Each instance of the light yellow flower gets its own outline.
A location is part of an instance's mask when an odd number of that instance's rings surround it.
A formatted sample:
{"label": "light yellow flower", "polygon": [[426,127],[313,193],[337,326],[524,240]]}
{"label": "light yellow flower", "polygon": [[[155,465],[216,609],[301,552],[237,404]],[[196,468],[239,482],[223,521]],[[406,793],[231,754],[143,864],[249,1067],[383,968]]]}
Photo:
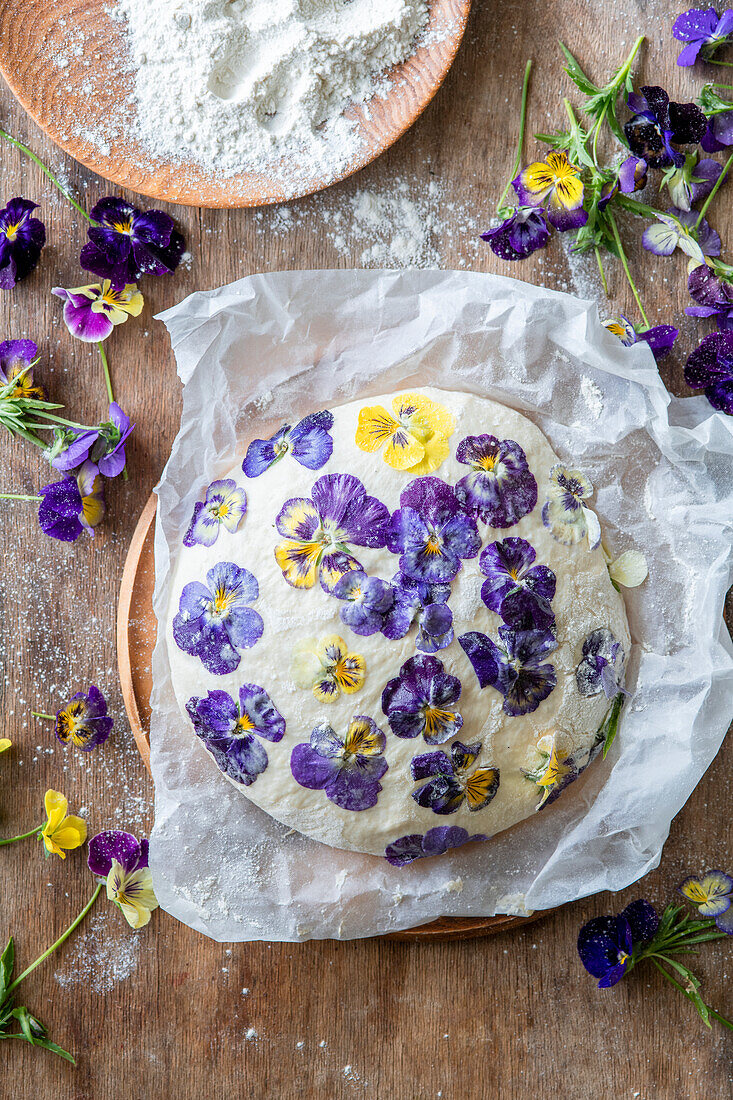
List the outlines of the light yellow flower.
{"label": "light yellow flower", "polygon": [[65,851],[76,849],[86,841],[87,827],[84,820],[76,816],[67,816],[68,802],[64,795],[50,788],[45,794],[45,807],[48,820],[41,830],[41,835],[46,849],[49,854],[57,854],[62,860],[66,858]]}
{"label": "light yellow flower", "polygon": [[107,897],[118,905],[130,926],[136,930],[144,926],[150,921],[151,912],[157,908],[159,904],[153,890],[151,871],[146,867],[129,871],[116,859],[112,859],[111,867],[106,879],[106,889]]}
{"label": "light yellow flower", "polygon": [[645,556],[638,550],[628,550],[620,555],[616,560],[608,562],[608,570],[612,581],[626,588],[633,588],[641,585],[648,575],[648,566]]}
{"label": "light yellow flower", "polygon": [[456,426],[455,418],[445,407],[418,393],[406,393],[394,398],[392,404],[394,416],[382,406],[366,407],[360,410],[355,441],[360,450],[373,453],[384,446],[383,459],[390,467],[419,475],[435,471],[449,455],[449,439]]}
{"label": "light yellow flower", "polygon": [[7,751],[11,747],[12,743],[10,739],[6,738],[0,738],[0,753]]}
{"label": "light yellow flower", "polygon": [[349,652],[347,644],[339,635],[329,635],[318,640],[314,638],[304,639],[294,647],[291,674],[298,687],[311,688],[315,697],[319,702],[327,703],[334,702],[342,694],[353,694],[363,686],[366,673],[366,662],[362,655]]}

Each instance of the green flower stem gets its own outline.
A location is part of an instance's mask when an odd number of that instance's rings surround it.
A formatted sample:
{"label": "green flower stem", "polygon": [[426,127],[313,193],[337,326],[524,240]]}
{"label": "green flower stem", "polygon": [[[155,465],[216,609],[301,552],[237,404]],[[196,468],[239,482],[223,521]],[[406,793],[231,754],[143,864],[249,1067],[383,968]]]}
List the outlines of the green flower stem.
{"label": "green flower stem", "polygon": [[604,292],[608,298],[609,296],[609,292],[604,268],[600,251],[600,250],[597,246],[594,251]]}
{"label": "green flower stem", "polygon": [[703,219],[706,212],[717,192],[724,181],[733,163],[733,153],[728,159],[722,171],[710,193],[700,209],[697,220],[694,228],[698,229]]}
{"label": "green flower stem", "polygon": [[[45,420],[75,429],[81,431],[94,430],[91,427],[78,424],[67,419],[50,413],[41,412],[39,415],[43,416]],[[50,430],[50,425],[45,426]]]}
{"label": "green flower stem", "polygon": [[104,884],[99,882],[90,899],[81,912],[61,936],[13,981],[6,991],[6,999],[19,985],[32,972],[62,944],[82,922],[95,903],[101,891]]}
{"label": "green flower stem", "polygon": [[[652,956],[651,960],[662,975],[674,986],[689,998],[688,990],[662,966],[658,959]],[[733,1022],[732,1022],[714,1009],[706,1005],[705,1007],[708,1013],[726,1027],[733,1031]]]}
{"label": "green flower stem", "polygon": [[31,495],[8,493],[0,493],[0,499],[5,499],[25,501],[41,501],[43,498],[39,495]]}
{"label": "green flower stem", "polygon": [[533,61],[529,59],[526,64],[523,82],[520,115],[519,130],[516,155],[514,165],[509,179],[497,206],[497,213],[501,215],[506,197],[512,185],[512,181],[518,174],[521,164],[526,124],[526,118],[530,75]]}
{"label": "green flower stem", "polygon": [[621,262],[629,284],[631,288],[642,318],[646,328],[650,327],[648,319],[645,312],[637,289],[630,272],[626,256],[615,219],[612,211],[608,208],[607,213],[607,217],[610,224]]}
{"label": "green flower stem", "polygon": [[31,711],[32,716],[40,719],[44,719],[56,722],[56,717],[57,716],[42,712],[35,712]]}
{"label": "green flower stem", "polygon": [[712,58],[706,58],[706,61],[709,63],[725,67],[733,67],[733,62],[728,62],[720,60],[716,60]]}
{"label": "green flower stem", "polygon": [[87,213],[80,204],[75,201],[58,179],[29,148],[14,138],[4,130],[0,128],[0,136],[27,156],[35,163],[69,203],[89,222],[93,224],[91,219]]}
{"label": "green flower stem", "polygon": [[0,839],[0,846],[6,845],[25,839],[39,835],[43,826],[39,825],[27,832],[7,839]]}
{"label": "green flower stem", "polygon": [[114,398],[109,366],[104,346],[102,341],[98,341],[97,345],[102,362],[109,403],[114,402]]}

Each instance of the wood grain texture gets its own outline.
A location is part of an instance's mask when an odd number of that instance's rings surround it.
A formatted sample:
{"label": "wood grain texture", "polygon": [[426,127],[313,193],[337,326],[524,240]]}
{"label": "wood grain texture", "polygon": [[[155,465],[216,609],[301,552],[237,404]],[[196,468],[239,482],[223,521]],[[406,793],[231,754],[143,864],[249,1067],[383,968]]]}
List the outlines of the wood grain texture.
{"label": "wood grain texture", "polygon": [[[52,4],[33,0],[0,0],[0,71],[21,104],[54,141],[83,164],[110,181],[157,199],[211,208],[256,206],[306,196],[363,168],[397,140],[424,110],[446,77],[464,32],[472,0],[430,0],[430,17],[426,32],[426,44],[384,78],[390,85],[389,94],[364,106],[351,106],[346,114],[357,123],[359,149],[333,177],[299,174],[296,182],[288,182],[287,162],[281,179],[253,171],[225,178],[192,162],[169,163],[130,138],[125,124],[119,129],[119,120],[132,112],[128,102],[133,86],[129,54],[120,23],[110,20],[107,0],[55,0]],[[85,47],[79,50],[73,30],[84,27]]]}
{"label": "wood grain texture", "polygon": [[[705,1030],[683,999],[654,972],[638,971],[613,991],[599,990],[578,964],[574,945],[580,923],[643,895],[664,906],[684,873],[733,863],[733,744],[730,737],[671,829],[660,867],[635,888],[578,901],[528,928],[483,940],[419,944],[384,941],[218,945],[158,913],[147,930],[135,935],[101,898],[90,923],[27,981],[26,1002],[79,1059],[77,1070],[17,1042],[0,1047],[0,1096],[20,1100],[152,1100],[222,1100],[240,1096],[268,1100],[484,1100],[725,1100],[733,1094],[731,1038],[721,1029]],[[383,195],[405,180],[413,196],[426,196],[437,179],[444,195],[432,201],[435,245],[442,267],[467,265],[579,292],[595,289],[590,267],[569,258],[558,239],[546,252],[513,269],[474,247],[473,234],[456,211],[467,209],[487,223],[512,164],[521,78],[527,56],[536,59],[529,132],[561,123],[560,93],[570,92],[554,42],[560,33],[592,75],[605,78],[641,30],[653,36],[640,67],[641,80],[664,83],[677,98],[690,99],[712,74],[676,70],[670,28],[674,9],[658,0],[519,0],[475,4],[463,45],[443,88],[410,133],[368,169],[328,193],[291,204],[288,230],[282,212],[176,210],[194,257],[192,269],[145,283],[146,313],[115,332],[108,348],[117,395],[139,424],[129,449],[133,477],[110,487],[110,517],[94,538],[66,548],[40,536],[31,506],[0,504],[0,592],[3,730],[16,744],[0,761],[0,835],[13,835],[41,819],[45,787],[64,789],[74,810],[84,806],[91,832],[116,825],[144,831],[152,822],[152,786],[124,718],[115,657],[115,611],[123,564],[133,529],[168,456],[179,420],[180,391],[166,334],[152,316],[184,296],[257,270],[360,266],[368,234],[353,233],[346,248],[337,245],[324,217],[329,210],[349,210],[359,189]],[[50,239],[39,270],[11,294],[0,295],[1,336],[36,337],[43,357],[40,374],[51,391],[84,419],[104,413],[104,391],[97,353],[69,339],[49,287],[79,285],[76,254],[85,232],[66,204],[52,196],[38,171],[13,149],[1,148],[0,198],[21,194],[40,200]],[[22,967],[58,936],[92,892],[83,855],[46,862],[29,841],[0,850],[0,937],[13,930]],[[55,745],[49,727],[30,718],[30,709],[50,709],[91,680],[108,693],[117,725],[103,751],[89,759]],[[668,387],[683,396],[682,364],[701,328],[685,316],[684,258],[659,259],[631,250],[652,322],[681,321],[681,346],[661,368]],[[111,189],[58,152],[2,89],[0,119],[66,176],[88,205]],[[694,963],[709,1003],[733,1013],[733,956],[727,943],[707,949]],[[1,486],[30,493],[49,478],[33,449],[0,438]],[[610,262],[611,310],[636,315],[618,266]],[[723,192],[711,218],[725,241],[733,241],[730,195]]]}

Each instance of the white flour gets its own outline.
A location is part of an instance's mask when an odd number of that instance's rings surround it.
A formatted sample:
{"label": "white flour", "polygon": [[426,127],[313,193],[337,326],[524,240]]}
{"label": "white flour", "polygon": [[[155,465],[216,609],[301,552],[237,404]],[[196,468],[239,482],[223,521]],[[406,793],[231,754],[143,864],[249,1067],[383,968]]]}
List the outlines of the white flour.
{"label": "white flour", "polygon": [[117,0],[112,15],[125,23],[129,46],[136,72],[134,90],[138,115],[136,136],[155,153],[171,160],[193,160],[226,176],[245,169],[264,169],[283,158],[296,159],[302,172],[333,174],[359,149],[355,125],[342,114],[350,101],[365,101],[377,91],[377,76],[412,53],[416,37],[428,24],[427,0],[153,0]]}

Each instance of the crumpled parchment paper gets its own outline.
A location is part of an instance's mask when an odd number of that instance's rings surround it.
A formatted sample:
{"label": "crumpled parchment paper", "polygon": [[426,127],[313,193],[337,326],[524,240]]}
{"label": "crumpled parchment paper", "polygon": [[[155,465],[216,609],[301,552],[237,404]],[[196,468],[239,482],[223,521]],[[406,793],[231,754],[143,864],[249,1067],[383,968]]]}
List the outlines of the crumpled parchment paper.
{"label": "crumpled parchment paper", "polygon": [[180,714],[173,694],[163,631],[155,649],[151,758],[156,794],[150,859],[157,895],[164,910],[217,940],[350,938],[403,929],[443,915],[489,915],[547,908],[601,890],[623,888],[657,866],[669,826],[718,751],[731,717],[733,650],[721,613],[730,578],[733,516],[733,423],[700,397],[673,399],[665,389],[646,344],[625,348],[600,325],[595,304],[505,278],[476,273],[411,270],[289,272],[251,276],[214,291],[197,293],[161,315],[169,329],[184,390],[182,425],[158,489],[155,612],[165,618],[171,573],[194,505],[205,485],[234,463],[237,436],[251,420],[295,419],[309,411],[422,383],[489,396],[525,413],[544,431],[561,459],[583,468],[597,488],[594,504],[614,554],[635,546],[647,555],[651,576],[641,588],[625,593],[633,641],[626,682],[633,692],[608,760],[594,764],[552,807],[490,841],[396,869],[381,858],[333,849],[286,829],[248,801],[220,775]]}

